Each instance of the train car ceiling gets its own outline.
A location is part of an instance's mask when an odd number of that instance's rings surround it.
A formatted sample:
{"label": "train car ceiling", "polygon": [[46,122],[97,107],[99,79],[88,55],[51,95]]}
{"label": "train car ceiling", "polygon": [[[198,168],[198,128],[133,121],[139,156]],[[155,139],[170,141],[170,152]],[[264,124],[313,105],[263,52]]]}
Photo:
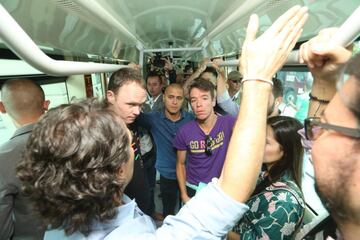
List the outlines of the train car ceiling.
{"label": "train car ceiling", "polygon": [[[204,57],[217,56],[230,56],[238,53],[245,35],[245,28],[250,14],[257,13],[260,17],[261,31],[265,30],[278,16],[290,7],[297,4],[309,6],[310,12],[310,17],[305,27],[301,40],[306,40],[325,27],[331,27],[340,26],[359,4],[360,0],[214,0],[130,0],[26,0],[0,0],[2,5],[41,49],[47,53],[64,56],[65,59],[78,60],[86,59],[96,61],[116,59],[138,62],[142,51],[147,55],[151,55],[157,49],[176,49],[181,50],[173,54],[182,59],[197,61]],[[0,44],[0,48],[7,48],[4,44]],[[165,56],[170,52],[163,52]]]}

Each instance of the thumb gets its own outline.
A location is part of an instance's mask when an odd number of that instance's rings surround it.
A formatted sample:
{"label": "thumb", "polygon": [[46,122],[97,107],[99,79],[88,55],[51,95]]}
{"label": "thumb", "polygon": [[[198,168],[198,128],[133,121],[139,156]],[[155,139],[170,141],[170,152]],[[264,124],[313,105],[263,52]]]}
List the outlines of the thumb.
{"label": "thumb", "polygon": [[336,63],[345,63],[350,59],[352,54],[351,51],[350,51],[345,48],[341,46],[337,46],[332,44],[316,43],[311,48],[312,51],[316,54],[330,59]]}
{"label": "thumb", "polygon": [[259,26],[259,19],[257,15],[256,14],[252,14],[250,17],[246,32],[246,36],[245,41],[251,41],[255,40],[257,32],[258,32]]}

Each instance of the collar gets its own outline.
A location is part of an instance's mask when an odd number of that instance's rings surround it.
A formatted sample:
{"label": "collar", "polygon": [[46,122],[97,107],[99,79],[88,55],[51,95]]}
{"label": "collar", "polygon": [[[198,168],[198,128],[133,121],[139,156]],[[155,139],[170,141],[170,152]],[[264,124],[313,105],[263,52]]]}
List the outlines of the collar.
{"label": "collar", "polygon": [[154,100],[151,96],[151,98],[152,98],[154,103],[157,102],[157,101],[162,94],[161,92]]}
{"label": "collar", "polygon": [[238,98],[240,94],[240,90],[236,92],[231,98],[232,101],[236,100]]}
{"label": "collar", "polygon": [[31,132],[35,124],[33,123],[29,124],[28,124],[21,127],[17,129],[13,135],[10,139],[16,138],[17,137],[28,133]]}
{"label": "collar", "polygon": [[[169,119],[167,120],[173,121],[171,120],[170,119],[166,117],[165,111],[166,111],[164,106],[164,110],[160,112],[160,117],[164,119]],[[175,122],[179,121],[183,119],[184,119],[185,115],[185,111],[182,110],[184,109],[180,109],[180,119],[179,119],[176,121]]]}
{"label": "collar", "polygon": [[111,228],[115,228],[137,217],[145,215],[141,211],[137,206],[135,202],[135,200],[131,200],[129,197],[124,194],[123,196],[123,200],[124,204],[120,206],[116,209],[117,212],[115,218],[109,221],[105,222],[100,222],[96,221],[92,224],[92,228],[94,231],[99,230],[107,229]]}

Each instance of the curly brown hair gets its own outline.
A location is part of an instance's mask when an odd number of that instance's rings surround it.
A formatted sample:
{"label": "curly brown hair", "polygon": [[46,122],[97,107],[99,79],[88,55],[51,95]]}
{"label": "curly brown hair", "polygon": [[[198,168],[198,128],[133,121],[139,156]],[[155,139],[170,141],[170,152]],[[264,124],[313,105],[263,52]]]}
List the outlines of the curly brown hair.
{"label": "curly brown hair", "polygon": [[123,191],[127,183],[117,177],[120,167],[129,161],[131,148],[129,134],[125,124],[114,117],[113,113],[104,108],[104,104],[92,99],[78,103],[62,105],[51,110],[41,118],[34,128],[28,141],[23,161],[19,165],[17,169],[17,175],[23,183],[23,190],[33,203],[35,209],[43,219],[45,224],[55,228],[61,227],[69,235],[77,231],[87,235],[91,232],[91,224],[94,220],[102,222],[115,218],[117,207],[121,205]]}

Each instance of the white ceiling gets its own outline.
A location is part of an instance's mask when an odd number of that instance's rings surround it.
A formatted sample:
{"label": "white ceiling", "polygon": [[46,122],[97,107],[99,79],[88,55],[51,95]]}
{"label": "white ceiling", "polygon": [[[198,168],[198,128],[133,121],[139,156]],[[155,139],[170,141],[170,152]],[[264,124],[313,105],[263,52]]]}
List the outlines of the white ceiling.
{"label": "white ceiling", "polygon": [[174,48],[191,47],[202,47],[203,51],[193,52],[179,52],[181,56],[197,60],[205,56],[228,55],[238,53],[244,36],[244,30],[250,14],[256,12],[260,17],[262,31],[268,27],[278,16],[290,7],[297,4],[309,6],[310,12],[310,17],[306,25],[302,37],[303,41],[325,27],[341,25],[344,21],[360,3],[360,0],[218,0],[77,0],[0,0],[0,2],[34,41],[38,45],[48,48],[53,48],[55,53],[73,57],[91,54],[106,58],[124,59],[139,62],[139,49],[168,48],[171,41]]}

